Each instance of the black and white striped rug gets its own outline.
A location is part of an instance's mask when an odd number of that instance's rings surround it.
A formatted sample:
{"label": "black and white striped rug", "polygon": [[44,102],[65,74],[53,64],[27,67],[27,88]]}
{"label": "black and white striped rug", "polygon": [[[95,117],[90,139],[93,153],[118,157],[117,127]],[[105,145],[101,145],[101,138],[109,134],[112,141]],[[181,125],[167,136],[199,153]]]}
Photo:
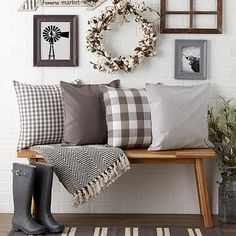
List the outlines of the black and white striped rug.
{"label": "black and white striped rug", "polygon": [[[77,227],[71,227],[73,228],[66,227],[64,232],[61,234],[47,234],[43,236],[57,236],[55,235],[62,236],[223,236],[219,228],[207,229],[202,228],[198,228],[164,227],[102,227],[82,226]],[[8,236],[22,236],[26,234],[18,232],[10,232]]]}

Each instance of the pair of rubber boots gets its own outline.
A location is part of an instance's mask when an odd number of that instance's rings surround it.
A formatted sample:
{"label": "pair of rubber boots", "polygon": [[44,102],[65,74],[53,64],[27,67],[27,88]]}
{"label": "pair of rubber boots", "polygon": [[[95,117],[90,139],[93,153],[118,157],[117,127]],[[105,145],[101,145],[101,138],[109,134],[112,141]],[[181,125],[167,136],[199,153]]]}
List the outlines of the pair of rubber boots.
{"label": "pair of rubber boots", "polygon": [[[33,235],[37,235],[45,233],[59,233],[64,230],[64,226],[56,222],[51,213],[51,192],[53,176],[53,166],[51,165],[40,163],[33,163],[32,165],[28,165],[17,163],[13,163],[13,191],[14,209],[14,213],[12,221],[12,227],[13,231],[22,231],[27,234]],[[34,198],[35,209],[34,218],[31,213],[31,209],[32,197]]]}

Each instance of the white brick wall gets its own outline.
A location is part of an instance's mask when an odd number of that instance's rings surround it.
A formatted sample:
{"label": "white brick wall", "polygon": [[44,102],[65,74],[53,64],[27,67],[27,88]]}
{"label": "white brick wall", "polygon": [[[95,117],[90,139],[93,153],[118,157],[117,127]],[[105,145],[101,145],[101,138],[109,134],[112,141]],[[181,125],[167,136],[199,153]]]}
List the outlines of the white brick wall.
{"label": "white brick wall", "polygon": [[[12,80],[35,84],[58,84],[60,80],[70,81],[79,78],[88,83],[106,82],[113,79],[120,79],[124,87],[143,87],[146,82],[156,82],[161,81],[167,84],[192,84],[194,81],[178,81],[173,79],[174,63],[174,39],[190,38],[195,39],[208,39],[209,69],[209,79],[212,83],[211,96],[211,103],[216,104],[215,99],[218,94],[228,97],[236,97],[236,27],[235,23],[236,0],[230,0],[224,1],[224,35],[160,35],[158,42],[158,55],[154,58],[146,60],[141,67],[130,73],[117,73],[110,75],[93,70],[88,61],[94,57],[85,49],[85,38],[88,19],[96,14],[107,5],[111,5],[110,0],[94,11],[87,11],[83,8],[40,8],[35,14],[79,14],[79,66],[75,68],[32,68],[32,19],[33,13],[21,13],[16,11],[23,0],[9,0],[1,1],[0,14],[0,123],[0,212],[9,212],[13,211],[11,188],[11,166],[13,161],[18,161],[15,156],[15,151],[19,129],[19,119],[15,95],[12,86]],[[55,177],[53,189],[53,201],[52,208],[54,212],[128,213],[199,213],[193,168],[185,165],[142,165],[138,166],[132,166],[132,170],[115,183],[98,197],[90,203],[78,208],[73,208],[70,196]],[[137,40],[138,28],[134,23],[120,28],[116,25],[114,35],[108,32],[106,40],[114,53],[128,54],[133,48]],[[211,203],[213,212],[217,213],[217,186],[216,181],[220,178],[214,161],[209,161],[206,166],[206,170]],[[158,10],[160,5],[158,0],[147,0],[146,4]]]}

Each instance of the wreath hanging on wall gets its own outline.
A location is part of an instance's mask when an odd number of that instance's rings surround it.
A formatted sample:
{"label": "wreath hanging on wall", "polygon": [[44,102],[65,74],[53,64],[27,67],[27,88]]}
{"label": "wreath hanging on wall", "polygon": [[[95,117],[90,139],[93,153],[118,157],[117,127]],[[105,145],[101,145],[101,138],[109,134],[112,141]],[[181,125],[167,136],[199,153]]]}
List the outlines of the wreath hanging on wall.
{"label": "wreath hanging on wall", "polygon": [[[91,19],[88,23],[90,28],[89,28],[86,39],[87,41],[87,49],[98,56],[98,59],[96,63],[90,62],[93,66],[93,68],[102,71],[106,70],[109,74],[115,71],[122,70],[128,72],[137,67],[143,61],[145,57],[151,57],[156,55],[156,50],[157,36],[156,29],[153,22],[149,22],[146,18],[142,16],[142,13],[148,11],[154,11],[143,3],[132,3],[127,0],[113,0],[114,7],[111,9],[107,9],[98,16]],[[112,57],[111,52],[107,52],[102,42],[103,36],[104,31],[112,30],[109,27],[109,25],[114,22],[118,16],[123,16],[123,22],[128,22],[127,17],[132,14],[135,16],[135,21],[141,24],[141,28],[143,32],[143,39],[138,41],[138,45],[133,51],[130,55],[126,56]],[[155,11],[158,15],[160,14]]]}

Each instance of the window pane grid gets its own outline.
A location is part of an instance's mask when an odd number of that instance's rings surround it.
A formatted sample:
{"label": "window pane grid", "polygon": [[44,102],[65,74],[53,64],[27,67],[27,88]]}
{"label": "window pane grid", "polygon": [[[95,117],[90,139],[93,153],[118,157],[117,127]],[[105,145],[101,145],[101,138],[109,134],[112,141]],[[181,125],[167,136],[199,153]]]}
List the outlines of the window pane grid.
{"label": "window pane grid", "polygon": [[[161,0],[161,33],[213,33],[217,34],[222,33],[222,0],[216,0],[216,8],[218,9],[212,10],[195,10],[196,2],[197,0],[188,0],[189,2],[189,10],[175,10],[175,11],[167,9],[166,0]],[[174,15],[182,17],[182,15],[189,15],[189,27],[187,28],[183,28],[177,27],[179,28],[174,28],[167,26],[166,22],[170,22],[168,20],[168,15]],[[195,27],[196,24],[195,19],[198,18],[194,16],[199,15],[198,19],[201,15],[211,15],[216,17],[216,23],[215,27],[211,28],[207,28],[203,27],[201,30],[201,27]],[[202,9],[202,7],[199,8]]]}

